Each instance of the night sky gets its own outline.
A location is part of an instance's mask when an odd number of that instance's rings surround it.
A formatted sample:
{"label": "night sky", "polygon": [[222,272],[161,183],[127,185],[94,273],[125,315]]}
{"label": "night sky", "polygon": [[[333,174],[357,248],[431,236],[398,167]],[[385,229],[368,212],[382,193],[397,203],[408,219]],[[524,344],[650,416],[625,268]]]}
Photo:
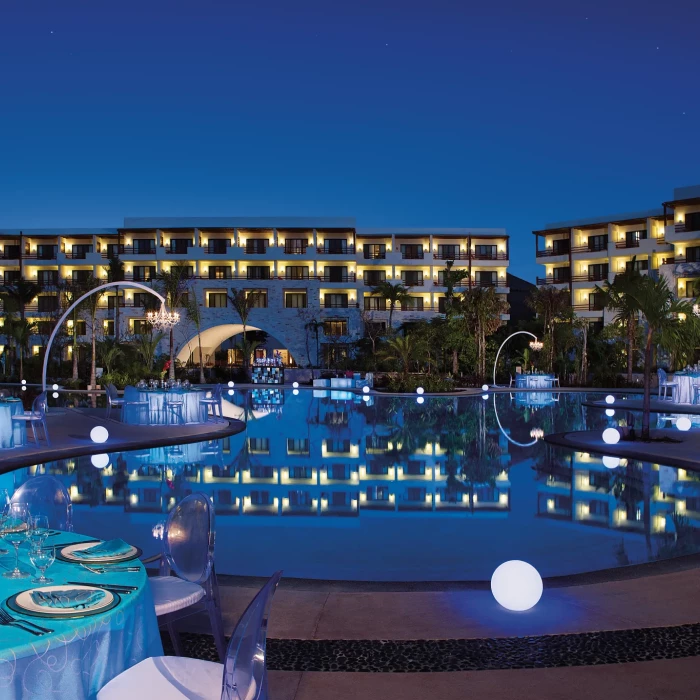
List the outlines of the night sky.
{"label": "night sky", "polygon": [[700,183],[700,2],[688,0],[505,2],[386,1],[172,0],[1,0],[0,5],[0,227],[118,226],[125,216],[355,215],[359,226],[506,226],[512,238],[511,271],[533,280],[536,272],[531,231],[550,221],[651,208],[672,197],[672,187]]}

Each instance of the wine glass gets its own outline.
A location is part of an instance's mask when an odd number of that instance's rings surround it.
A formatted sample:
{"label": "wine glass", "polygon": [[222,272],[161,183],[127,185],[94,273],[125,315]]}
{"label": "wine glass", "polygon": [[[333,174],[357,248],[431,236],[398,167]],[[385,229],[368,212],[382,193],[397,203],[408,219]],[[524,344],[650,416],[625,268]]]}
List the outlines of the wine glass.
{"label": "wine glass", "polygon": [[42,548],[41,544],[34,544],[30,550],[29,555],[29,559],[36,569],[40,572],[40,576],[31,580],[32,583],[45,584],[51,583],[53,580],[45,576],[45,571],[55,562],[55,547],[50,547]]}
{"label": "wine glass", "polygon": [[44,542],[48,536],[49,532],[49,522],[47,516],[40,514],[32,517],[30,522],[29,537],[31,544],[43,545]]}
{"label": "wine glass", "polygon": [[29,574],[24,572],[19,569],[19,547],[27,538],[29,529],[30,519],[30,512],[27,503],[10,503],[7,507],[7,517],[3,525],[2,535],[7,542],[13,545],[15,549],[15,567],[13,571],[4,573],[3,577],[13,579],[29,577]]}

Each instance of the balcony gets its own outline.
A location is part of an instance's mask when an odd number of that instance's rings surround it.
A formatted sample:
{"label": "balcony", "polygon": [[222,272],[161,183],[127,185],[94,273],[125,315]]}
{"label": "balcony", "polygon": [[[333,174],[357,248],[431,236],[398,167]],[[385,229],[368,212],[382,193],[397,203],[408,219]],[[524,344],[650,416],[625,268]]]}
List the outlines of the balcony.
{"label": "balcony", "polygon": [[155,244],[148,246],[138,246],[118,244],[110,244],[108,250],[103,251],[101,254],[102,258],[105,259],[119,255],[146,255],[155,256],[156,252],[156,248]]}
{"label": "balcony", "polygon": [[569,254],[569,249],[568,247],[565,249],[553,249],[536,250],[536,257],[549,257]]}
{"label": "balcony", "polygon": [[544,285],[569,284],[571,280],[571,276],[562,276],[558,277],[550,276],[545,277],[537,277],[536,281],[537,285]]}
{"label": "balcony", "polygon": [[608,248],[607,243],[604,245],[600,244],[590,245],[576,246],[571,248],[572,254],[585,253],[607,252]]}
{"label": "balcony", "polygon": [[[618,241],[615,245],[616,249],[624,249],[639,248],[641,240],[623,240],[625,241]],[[641,239],[646,240],[648,239]]]}
{"label": "balcony", "polygon": [[321,247],[317,247],[317,253],[327,255],[353,255],[355,252],[355,245],[349,245],[343,248]]}
{"label": "balcony", "polygon": [[588,282],[607,281],[609,272],[599,273],[590,273],[571,276],[571,281],[576,282]]}
{"label": "balcony", "polygon": [[328,275],[330,274],[319,275],[316,279],[319,281],[335,283],[350,282],[356,282],[356,273],[347,273],[340,275]]}
{"label": "balcony", "polygon": [[411,287],[420,286],[424,286],[424,279],[422,278],[418,279],[414,279],[402,278],[401,283],[405,286]]}
{"label": "balcony", "polygon": [[300,245],[289,246],[285,244],[284,251],[285,255],[305,255],[307,252],[307,245],[299,246]]}
{"label": "balcony", "polygon": [[184,255],[188,254],[189,250],[195,246],[191,244],[186,246],[170,246],[165,249],[165,253],[168,255]]}
{"label": "balcony", "polygon": [[44,253],[40,254],[36,253],[32,253],[26,254],[22,256],[24,260],[52,261],[57,261],[57,253],[55,252],[53,253]]}
{"label": "balcony", "polygon": [[434,259],[439,260],[468,260],[471,255],[467,252],[462,252],[458,251],[451,255],[444,253],[438,252],[433,254]]}
{"label": "balcony", "polygon": [[369,260],[382,260],[386,259],[386,251],[382,252],[364,252],[363,258]]}
{"label": "balcony", "polygon": [[591,303],[587,304],[576,304],[571,307],[574,311],[582,312],[589,311],[600,312],[604,311],[604,306],[599,303]]}
{"label": "balcony", "polygon": [[401,255],[402,259],[407,260],[424,260],[424,254],[415,252],[402,252]]}
{"label": "balcony", "polygon": [[498,252],[494,254],[484,254],[470,253],[470,260],[508,260],[508,254],[504,252]]}
{"label": "balcony", "polygon": [[366,278],[366,276],[363,280],[364,286],[374,287],[384,282],[386,282],[386,278],[385,277],[380,279]]}

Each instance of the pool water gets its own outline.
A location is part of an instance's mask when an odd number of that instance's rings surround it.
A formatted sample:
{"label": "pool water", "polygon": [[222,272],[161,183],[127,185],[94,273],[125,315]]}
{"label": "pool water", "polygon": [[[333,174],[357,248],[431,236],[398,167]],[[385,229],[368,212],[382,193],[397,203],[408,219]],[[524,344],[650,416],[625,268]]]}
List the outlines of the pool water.
{"label": "pool water", "polygon": [[246,431],[223,440],[110,454],[108,468],[95,469],[89,456],[64,459],[0,476],[0,488],[12,489],[36,473],[50,473],[61,479],[72,494],[75,530],[100,538],[120,537],[142,548],[147,555],[160,550],[154,534],[170,508],[189,493],[201,491],[212,497],[217,513],[217,572],[226,574],[266,575],[280,568],[290,577],[384,581],[487,580],[498,565],[511,558],[530,561],[543,576],[566,575],[650,561],[700,551],[700,475],[656,464],[623,460],[617,468],[608,470],[597,456],[550,447],[540,438],[547,433],[588,428],[602,429],[620,419],[583,404],[602,395],[578,393],[525,392],[461,398],[425,397],[423,404],[412,398],[364,396],[348,392],[263,390],[236,391],[225,412],[246,419]]}

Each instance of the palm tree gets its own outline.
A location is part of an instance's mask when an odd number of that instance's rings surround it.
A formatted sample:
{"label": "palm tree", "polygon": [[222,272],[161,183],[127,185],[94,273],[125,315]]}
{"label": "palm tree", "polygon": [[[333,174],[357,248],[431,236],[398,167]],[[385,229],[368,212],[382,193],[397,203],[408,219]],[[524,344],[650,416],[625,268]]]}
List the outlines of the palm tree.
{"label": "palm tree", "polygon": [[28,351],[31,336],[36,333],[36,326],[33,324],[23,319],[11,321],[9,331],[17,347],[20,365],[20,372],[19,377],[21,382],[24,378],[23,371],[23,360],[25,351]]}
{"label": "palm tree", "polygon": [[153,366],[158,346],[164,336],[163,332],[154,334],[152,333],[140,334],[135,337],[135,349],[137,353],[143,361],[146,368],[149,373],[153,370]]}
{"label": "palm tree", "polygon": [[[125,277],[124,272],[124,264],[118,256],[109,257],[109,263],[107,268],[108,280],[110,282],[119,282],[124,281]],[[115,315],[115,339],[118,343],[120,336],[120,308],[119,289],[118,287],[116,292]]]}
{"label": "palm tree", "polygon": [[319,360],[320,352],[319,331],[323,329],[324,325],[323,322],[317,319],[312,319],[305,324],[305,331],[314,333],[316,342],[316,366],[319,368],[320,364]]}
{"label": "palm tree", "polygon": [[551,372],[554,358],[554,329],[555,323],[561,321],[570,305],[570,299],[569,292],[564,289],[560,290],[553,286],[549,285],[535,289],[528,300],[529,305],[543,321],[545,340],[546,369]]}
{"label": "palm tree", "polygon": [[655,342],[668,348],[674,344],[686,342],[684,336],[689,333],[693,334],[697,333],[698,320],[693,311],[693,303],[676,299],[674,292],[670,289],[664,277],[655,278],[640,275],[633,283],[628,285],[624,293],[631,298],[631,307],[636,309],[644,317],[646,324],[645,339],[644,388],[642,430],[642,440],[648,440],[650,436],[650,408],[652,355]]}
{"label": "palm tree", "polygon": [[[445,313],[448,324],[451,320],[454,313],[453,303],[454,295],[454,288],[465,278],[469,277],[469,271],[464,269],[452,269],[454,262],[453,260],[448,260],[443,274],[443,281],[446,289],[445,296]],[[458,347],[452,347],[452,372],[455,376],[459,370],[459,352]]]}
{"label": "palm tree", "polygon": [[14,309],[19,312],[21,321],[26,321],[26,305],[30,304],[37,296],[41,289],[40,286],[21,277],[12,283],[0,286],[0,294],[5,300],[9,300]]}
{"label": "palm tree", "polygon": [[410,297],[410,288],[400,283],[395,284],[383,279],[380,283],[372,287],[372,295],[377,295],[386,300],[389,304],[389,316],[388,325],[391,330],[392,324],[393,313],[396,305],[406,302]]}
{"label": "palm tree", "polygon": [[588,340],[589,320],[584,318],[574,317],[572,320],[573,327],[579,332],[579,340],[581,345],[580,356],[579,376],[581,383],[586,383],[588,372]]}
{"label": "palm tree", "polygon": [[[79,378],[78,373],[78,323],[79,315],[82,305],[81,303],[72,310],[72,336],[71,340],[72,354],[72,381],[77,382]],[[82,284],[74,283],[66,286],[64,293],[65,302],[69,307],[83,295],[86,290]]]}
{"label": "palm tree", "polygon": [[409,374],[410,366],[414,359],[417,351],[417,346],[410,335],[403,336],[398,335],[386,341],[386,346],[379,353],[379,358],[395,360],[399,364],[401,371],[404,375]]}
{"label": "palm tree", "polygon": [[199,306],[194,293],[192,293],[188,298],[187,303],[185,307],[188,320],[196,327],[199,353],[200,379],[200,384],[205,384],[204,367],[204,360],[202,348],[201,333],[201,328],[202,320]]}
{"label": "palm tree", "polygon": [[98,348],[98,352],[105,367],[107,374],[111,374],[113,366],[118,359],[124,355],[123,351],[116,341],[106,341],[101,342]]}
{"label": "palm tree", "polygon": [[641,276],[633,264],[626,268],[625,272],[617,275],[612,284],[606,281],[602,287],[596,287],[604,296],[605,307],[615,312],[614,320],[620,323],[626,333],[627,355],[627,382],[631,384],[633,378],[635,347],[636,343],[639,312],[633,299],[626,292]]}
{"label": "palm tree", "polygon": [[464,323],[468,331],[475,337],[477,345],[477,371],[480,381],[483,381],[486,375],[486,338],[496,332],[502,323],[501,315],[508,312],[509,306],[507,302],[497,295],[493,287],[474,287],[464,292],[461,297],[460,312]]}
{"label": "palm tree", "polygon": [[[171,310],[182,306],[184,295],[187,290],[187,282],[188,278],[187,267],[182,260],[171,266],[170,270],[159,272],[156,277],[157,284],[160,288],[161,292],[166,299],[166,303]],[[174,346],[174,327],[171,325],[169,329],[169,379],[174,381],[175,377]]]}
{"label": "palm tree", "polygon": [[[87,297],[84,303],[90,318],[91,348],[91,361],[90,384],[93,388],[96,386],[96,326],[97,321],[96,318],[100,300],[104,292],[96,292]],[[94,276],[89,275],[84,285],[83,293],[96,289],[100,286],[100,282]]]}
{"label": "palm tree", "polygon": [[[246,292],[246,290],[236,290],[232,289],[230,294],[228,295],[228,299],[241,320],[243,328],[243,337],[245,338],[248,318],[252,310],[256,305],[259,292],[255,290]],[[244,354],[243,366],[246,370],[248,366],[249,357]]]}

